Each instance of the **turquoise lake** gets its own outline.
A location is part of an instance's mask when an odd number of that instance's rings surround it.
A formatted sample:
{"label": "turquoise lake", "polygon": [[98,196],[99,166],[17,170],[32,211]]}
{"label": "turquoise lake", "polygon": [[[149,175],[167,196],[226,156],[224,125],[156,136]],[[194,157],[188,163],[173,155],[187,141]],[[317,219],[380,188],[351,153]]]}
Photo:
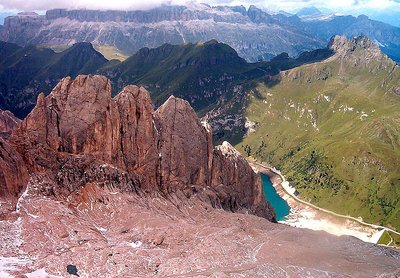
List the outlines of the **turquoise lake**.
{"label": "turquoise lake", "polygon": [[290,207],[286,201],[280,197],[273,186],[271,181],[267,175],[261,174],[261,176],[263,187],[264,192],[267,200],[270,202],[276,213],[277,219],[278,221],[283,220],[284,220],[286,215],[287,216],[290,212]]}

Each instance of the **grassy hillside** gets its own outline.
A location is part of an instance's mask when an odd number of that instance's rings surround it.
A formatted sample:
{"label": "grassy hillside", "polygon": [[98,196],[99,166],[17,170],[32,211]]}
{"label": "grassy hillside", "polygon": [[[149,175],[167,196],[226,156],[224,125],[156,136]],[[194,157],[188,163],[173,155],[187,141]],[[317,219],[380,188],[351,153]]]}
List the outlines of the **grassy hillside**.
{"label": "grassy hillside", "polygon": [[250,63],[239,57],[235,50],[228,45],[212,40],[204,43],[177,45],[164,44],[160,47],[152,49],[144,48],[121,63],[110,63],[97,72],[110,78],[113,83],[113,90],[115,94],[128,84],[136,84],[144,86],[151,92],[151,96],[156,105],[161,105],[171,94],[188,100],[200,116],[206,116],[212,125],[216,141],[221,140],[228,140],[232,142],[240,141],[244,133],[243,124],[244,126],[243,110],[248,88],[252,87],[252,80],[268,75],[272,76],[278,74],[280,70],[290,68],[313,61],[320,61],[332,55],[332,51],[328,49],[323,49],[305,53],[296,59],[291,58],[286,54],[279,55],[270,62]]}
{"label": "grassy hillside", "polygon": [[111,61],[112,60],[117,60],[122,61],[126,60],[129,56],[116,48],[116,47],[101,45],[95,45],[94,48],[99,52],[107,59]]}
{"label": "grassy hillside", "polygon": [[381,53],[366,37],[348,41],[338,36],[330,45],[337,52],[334,56],[322,62],[302,66],[281,73],[273,83],[259,80],[250,92],[246,116],[256,124],[256,131],[245,138],[238,146],[242,150],[283,170],[289,180],[294,181],[301,197],[313,203],[340,213],[361,217],[366,221],[392,226],[400,229],[400,98],[398,94],[400,86],[400,71],[394,62]]}
{"label": "grassy hillside", "polygon": [[[315,60],[320,60],[332,54],[326,50],[318,50],[303,54],[299,59],[293,59],[283,54],[271,62],[257,63],[248,63],[237,55],[235,51],[230,46],[212,40],[204,43],[177,45],[166,44],[154,49],[144,48],[134,55],[122,62],[115,59],[108,62],[90,43],[78,43],[69,48],[62,47],[56,50],[43,47],[28,46],[23,48],[11,43],[0,42],[0,108],[10,110],[19,117],[24,118],[36,102],[37,95],[41,92],[49,93],[59,79],[68,76],[74,77],[78,74],[98,73],[103,74],[110,78],[113,83],[113,92],[117,94],[125,85],[134,84],[145,86],[152,94],[153,101],[158,105],[165,101],[172,94],[187,99],[201,116],[217,108],[224,107],[233,99],[242,98],[245,94],[244,88],[248,81],[266,74],[273,75],[278,73],[282,69],[286,69]],[[102,52],[108,52],[109,57],[126,58],[110,53],[114,50],[102,48]],[[238,105],[234,105],[233,114],[240,112]]]}

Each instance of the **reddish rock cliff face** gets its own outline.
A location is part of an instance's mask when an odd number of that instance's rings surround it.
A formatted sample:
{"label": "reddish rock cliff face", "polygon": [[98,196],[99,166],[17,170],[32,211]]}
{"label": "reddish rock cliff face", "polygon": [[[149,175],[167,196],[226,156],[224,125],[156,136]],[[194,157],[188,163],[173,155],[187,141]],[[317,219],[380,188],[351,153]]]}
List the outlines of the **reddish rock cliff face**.
{"label": "reddish rock cliff face", "polygon": [[[260,179],[242,157],[230,146],[225,145],[212,150],[212,141],[211,130],[202,124],[188,102],[172,97],[155,112],[148,93],[145,89],[130,85],[112,99],[109,79],[101,76],[78,76],[74,81],[66,77],[57,85],[49,96],[40,95],[35,108],[13,133],[10,139],[11,143],[23,158],[31,175],[44,181],[41,190],[45,194],[66,196],[89,184],[95,184],[101,187],[116,188],[123,192],[160,194],[178,201],[184,201],[195,196],[215,207],[233,211],[247,211],[275,222],[274,210],[266,203],[262,190]],[[7,182],[6,187],[16,187]]]}
{"label": "reddish rock cliff face", "polygon": [[119,151],[119,164],[125,165],[127,171],[136,173],[145,178],[141,185],[142,189],[149,191],[154,190],[155,186],[158,182],[158,170],[159,158],[157,146],[157,132],[154,126],[153,113],[153,105],[148,92],[144,88],[135,86],[126,86],[121,93],[114,98],[118,107],[120,121],[119,130],[119,136],[118,140],[120,144]]}
{"label": "reddish rock cliff face", "polygon": [[10,111],[4,111],[0,109],[0,137],[7,139],[10,135],[15,126],[21,121],[13,115]]}
{"label": "reddish rock cliff face", "polygon": [[26,186],[28,179],[28,172],[25,166],[24,162],[22,158],[8,142],[2,138],[0,138],[0,215],[6,212],[13,210],[15,206],[18,196]]}
{"label": "reddish rock cliff face", "polygon": [[265,202],[265,197],[262,189],[262,185],[259,176],[255,175],[253,170],[248,163],[234,147],[227,142],[224,142],[221,146],[217,146],[213,152],[211,184],[212,188],[216,190],[219,201],[224,209],[234,211],[244,207],[249,209],[254,214],[267,218],[271,217],[270,211],[273,210],[269,203]]}
{"label": "reddish rock cliff face", "polygon": [[173,97],[170,97],[155,113],[155,117],[159,134],[160,162],[161,160],[160,175],[161,189],[165,192],[173,192],[177,190],[191,191],[191,187],[204,187],[209,185],[209,174],[210,172],[209,163],[212,153],[209,142],[210,138],[209,133],[202,125],[196,114],[187,101]]}
{"label": "reddish rock cliff face", "polygon": [[21,121],[10,112],[0,110],[0,215],[15,208],[16,200],[19,194],[26,185],[28,181],[28,173],[22,158],[18,152],[11,146],[7,140],[15,126]]}

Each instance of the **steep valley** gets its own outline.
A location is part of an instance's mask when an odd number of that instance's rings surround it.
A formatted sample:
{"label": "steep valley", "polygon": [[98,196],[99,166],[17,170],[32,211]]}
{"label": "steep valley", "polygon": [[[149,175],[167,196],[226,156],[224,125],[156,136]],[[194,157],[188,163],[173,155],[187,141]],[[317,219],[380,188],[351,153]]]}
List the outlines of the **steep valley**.
{"label": "steep valley", "polygon": [[400,132],[399,111],[400,99],[398,95],[400,75],[398,66],[369,41],[362,37],[349,41],[342,37],[335,37],[330,46],[337,53],[325,61],[298,67],[281,73],[276,84],[271,86],[267,83],[260,82],[250,95],[246,115],[255,126],[255,132],[248,135],[237,147],[248,154],[270,163],[283,171],[296,187],[301,197],[313,203],[340,213],[362,218],[368,222],[386,225],[399,229],[400,209],[399,199],[400,189],[400,145],[399,136]]}

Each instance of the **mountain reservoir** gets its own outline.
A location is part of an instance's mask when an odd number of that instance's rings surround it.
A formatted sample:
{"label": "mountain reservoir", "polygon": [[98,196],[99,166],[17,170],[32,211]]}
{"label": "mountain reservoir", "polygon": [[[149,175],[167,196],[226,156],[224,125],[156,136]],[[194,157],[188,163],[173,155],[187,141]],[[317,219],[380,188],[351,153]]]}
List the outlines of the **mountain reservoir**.
{"label": "mountain reservoir", "polygon": [[270,203],[274,209],[276,213],[276,217],[277,221],[281,221],[286,219],[285,218],[290,212],[290,207],[286,201],[279,196],[274,187],[270,179],[267,175],[261,174],[261,178],[264,192],[266,198]]}

